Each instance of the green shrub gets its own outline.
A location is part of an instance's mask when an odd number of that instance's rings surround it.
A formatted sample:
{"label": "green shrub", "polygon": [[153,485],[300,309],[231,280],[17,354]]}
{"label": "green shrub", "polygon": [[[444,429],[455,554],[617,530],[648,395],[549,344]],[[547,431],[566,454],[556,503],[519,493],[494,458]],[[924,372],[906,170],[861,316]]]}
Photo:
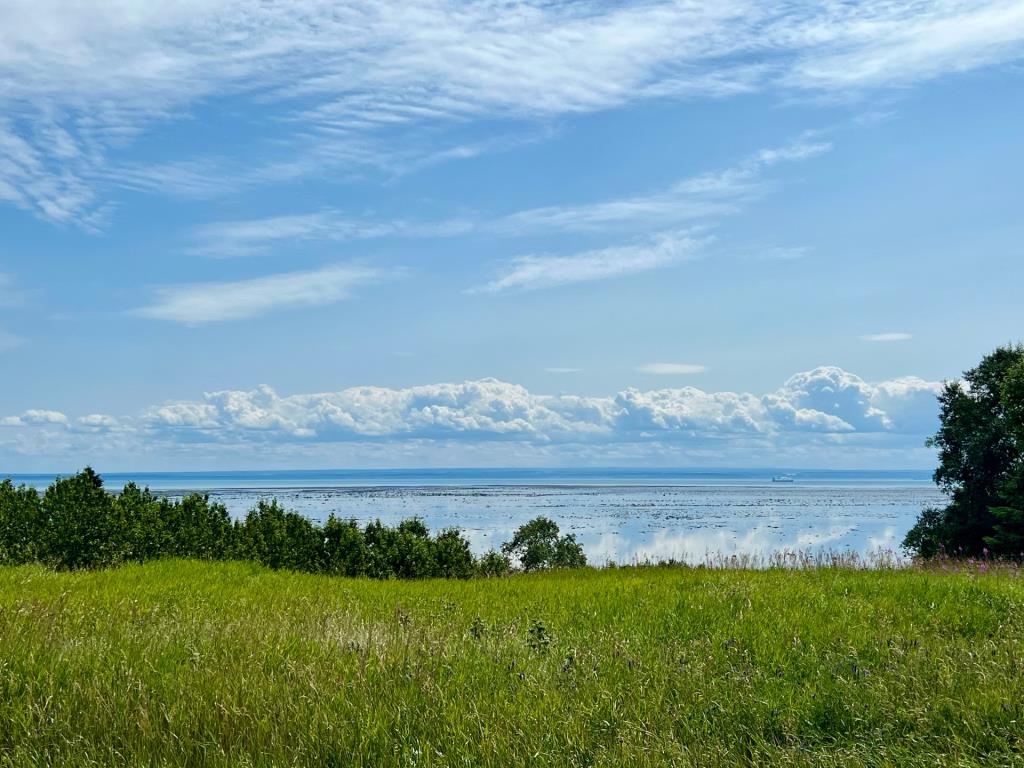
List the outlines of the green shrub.
{"label": "green shrub", "polygon": [[56,480],[42,495],[24,486],[16,488],[10,480],[0,483],[0,564],[44,563],[60,569],[102,568],[127,561],[142,562],[167,557],[207,560],[251,560],[273,569],[384,579],[461,578],[504,575],[511,571],[513,553],[525,569],[582,567],[587,564],[582,549],[573,535],[560,536],[557,524],[540,517],[521,527],[512,541],[476,560],[466,539],[457,528],[445,528],[433,536],[421,518],[408,518],[392,528],[376,520],[361,529],[355,519],[342,520],[332,515],[322,526],[274,501],[260,500],[241,521],[232,520],[225,506],[198,492],[171,500],[129,482],[118,495],[104,489],[102,480],[90,467],[74,476]]}
{"label": "green shrub", "polygon": [[89,467],[77,475],[55,481],[44,494],[41,505],[43,521],[41,540],[43,558],[57,568],[70,569],[109,566],[122,561],[130,552],[129,532],[112,495],[104,490],[101,478]]}
{"label": "green shrub", "polygon": [[538,517],[522,525],[515,533],[512,540],[502,545],[502,552],[517,559],[524,571],[530,571],[554,568],[574,568],[586,566],[586,558],[574,535],[559,536],[559,527],[555,522],[545,517]]}
{"label": "green shrub", "polygon": [[42,529],[42,515],[39,495],[35,489],[24,486],[16,487],[9,479],[0,483],[0,564],[18,565],[34,561],[39,558],[39,545]]}

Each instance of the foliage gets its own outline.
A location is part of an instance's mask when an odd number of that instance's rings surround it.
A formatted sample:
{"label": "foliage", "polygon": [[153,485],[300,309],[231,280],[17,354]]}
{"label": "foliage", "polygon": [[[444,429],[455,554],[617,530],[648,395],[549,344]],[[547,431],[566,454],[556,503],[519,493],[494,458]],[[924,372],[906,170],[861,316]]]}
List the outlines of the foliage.
{"label": "foliage", "polygon": [[947,382],[940,395],[940,429],[928,443],[939,450],[939,465],[933,477],[950,498],[950,504],[942,510],[925,510],[904,541],[904,546],[922,556],[931,557],[941,553],[975,556],[988,552],[998,556],[1021,557],[1024,511],[1024,345],[1000,347],[987,356],[974,368],[964,373],[963,381]]}
{"label": "foliage", "polygon": [[477,562],[477,568],[479,575],[487,577],[494,577],[507,575],[511,570],[511,561],[508,556],[498,551],[491,549],[479,558]]}
{"label": "foliage", "polygon": [[[9,479],[0,484],[0,565],[39,562],[61,569],[94,568],[170,557],[207,560],[249,560],[271,568],[354,577],[391,578],[469,578],[473,576],[501,576],[510,573],[512,563],[506,555],[492,551],[477,560],[461,531],[450,527],[432,535],[421,518],[409,518],[393,528],[375,520],[362,527],[354,520],[342,520],[332,515],[323,525],[282,507],[276,500],[262,500],[239,521],[233,521],[223,504],[212,502],[208,495],[190,494],[178,499],[164,498],[130,483],[119,493],[108,493],[98,475],[89,468],[75,476],[56,480],[41,497],[33,488],[15,487]],[[569,567],[586,564],[582,551],[572,536],[558,538],[556,525],[542,567]],[[540,519],[524,527],[548,529],[554,523]]]}
{"label": "foliage", "polygon": [[32,562],[38,559],[39,545],[42,533],[39,496],[35,489],[22,486],[16,488],[9,479],[0,483],[0,563],[19,564]]}
{"label": "foliage", "polygon": [[502,553],[516,557],[524,571],[542,570],[552,568],[572,568],[586,566],[586,559],[581,546],[577,542],[574,535],[559,536],[559,527],[555,522],[545,517],[537,517],[517,529],[511,541],[502,544]]}
{"label": "foliage", "polygon": [[234,563],[165,560],[104,570],[53,573],[35,565],[0,568],[0,764],[6,768],[122,766],[428,768],[477,765],[483,768],[652,766],[955,767],[1020,765],[1024,696],[1024,581],[1017,572],[945,573],[936,568],[871,571],[842,568],[745,570],[633,567],[552,571],[498,580],[342,580]]}
{"label": "foliage", "polygon": [[76,568],[113,565],[123,560],[129,551],[128,529],[120,515],[120,509],[113,496],[104,490],[102,480],[92,469],[88,467],[76,476],[56,480],[45,492],[41,501],[41,547],[40,558],[59,568]]}

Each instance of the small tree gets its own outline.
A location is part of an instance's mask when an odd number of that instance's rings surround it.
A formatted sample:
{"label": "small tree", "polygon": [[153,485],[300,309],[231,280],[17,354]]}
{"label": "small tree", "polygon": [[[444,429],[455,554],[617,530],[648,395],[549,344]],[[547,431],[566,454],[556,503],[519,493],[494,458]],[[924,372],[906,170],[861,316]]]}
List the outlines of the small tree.
{"label": "small tree", "polygon": [[501,546],[502,552],[517,559],[525,572],[553,568],[574,568],[586,566],[586,559],[582,549],[572,534],[559,537],[560,530],[555,522],[542,516],[534,519],[521,526],[515,533],[512,539]]}
{"label": "small tree", "polygon": [[38,558],[42,521],[39,495],[35,489],[22,485],[16,488],[8,478],[0,484],[0,564],[11,564],[16,565],[31,562]]}
{"label": "small tree", "polygon": [[511,571],[511,563],[510,559],[507,555],[492,549],[479,558],[477,565],[477,571],[479,575],[487,577],[505,576]]}
{"label": "small tree", "polygon": [[475,572],[475,562],[468,542],[457,528],[446,528],[439,532],[434,539],[434,558],[438,575],[447,578],[470,578]]}
{"label": "small tree", "polygon": [[324,543],[324,568],[327,573],[344,576],[362,576],[367,574],[369,554],[364,536],[355,519],[343,520],[331,514],[323,529]]}
{"label": "small tree", "polygon": [[113,497],[104,490],[102,480],[89,466],[77,475],[55,481],[44,494],[41,505],[43,521],[42,540],[44,558],[59,568],[74,569],[108,566],[120,562],[128,554],[129,546],[127,530]]}
{"label": "small tree", "polygon": [[963,381],[947,382],[940,395],[940,428],[927,444],[939,449],[939,465],[934,474],[935,481],[951,500],[945,508],[925,510],[904,540],[904,547],[924,557],[941,553],[979,555],[987,548],[994,555],[1022,557],[1021,543],[1024,539],[1024,367],[1024,345],[997,348],[963,376]]}

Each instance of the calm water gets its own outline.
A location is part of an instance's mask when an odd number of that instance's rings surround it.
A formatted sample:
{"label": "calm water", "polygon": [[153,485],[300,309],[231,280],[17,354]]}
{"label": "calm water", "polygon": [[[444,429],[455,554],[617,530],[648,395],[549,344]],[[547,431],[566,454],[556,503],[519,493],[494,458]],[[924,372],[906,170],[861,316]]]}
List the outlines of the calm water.
{"label": "calm water", "polygon": [[[593,561],[676,557],[698,562],[708,554],[766,553],[781,549],[849,549],[862,552],[897,546],[922,507],[943,501],[926,471],[887,472],[754,470],[389,470],[106,474],[107,487],[117,489],[129,480],[172,495],[194,490],[206,492],[225,504],[234,515],[241,515],[260,498],[277,497],[285,506],[320,520],[332,513],[365,521],[378,518],[390,524],[414,515],[423,518],[432,529],[453,525],[463,530],[477,552],[502,543],[520,523],[541,514],[556,520],[563,529],[575,533]],[[16,475],[14,480],[45,488],[54,476]],[[792,475],[793,483],[772,483],[773,476]]]}

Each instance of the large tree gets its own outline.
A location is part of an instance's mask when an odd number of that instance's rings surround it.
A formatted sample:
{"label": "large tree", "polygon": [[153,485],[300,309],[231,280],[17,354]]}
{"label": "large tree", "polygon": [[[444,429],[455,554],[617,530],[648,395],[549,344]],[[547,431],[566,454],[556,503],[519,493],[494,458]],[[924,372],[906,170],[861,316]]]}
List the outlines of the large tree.
{"label": "large tree", "polygon": [[947,382],[940,395],[940,428],[928,444],[938,449],[939,465],[933,477],[951,501],[945,508],[925,510],[904,540],[904,547],[922,556],[929,557],[942,553],[953,555],[979,555],[986,551],[996,555],[1018,558],[1024,556],[1024,391],[1024,345],[999,347],[965,374],[962,381]]}

